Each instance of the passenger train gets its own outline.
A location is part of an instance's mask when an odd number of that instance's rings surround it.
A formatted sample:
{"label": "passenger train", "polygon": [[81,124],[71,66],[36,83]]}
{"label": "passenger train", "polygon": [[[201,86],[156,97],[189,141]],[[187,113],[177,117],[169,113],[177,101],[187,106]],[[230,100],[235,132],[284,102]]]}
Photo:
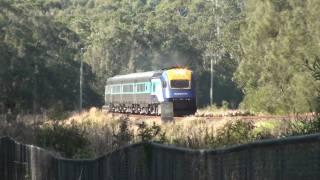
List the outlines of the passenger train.
{"label": "passenger train", "polygon": [[163,70],[129,74],[125,75],[119,75],[109,78],[105,87],[105,107],[112,112],[117,112],[138,114],[161,115],[161,103],[166,102],[173,102],[173,110],[175,115],[188,115],[196,113],[196,98],[194,78],[193,72],[187,68],[177,67],[172,68],[164,69]]}

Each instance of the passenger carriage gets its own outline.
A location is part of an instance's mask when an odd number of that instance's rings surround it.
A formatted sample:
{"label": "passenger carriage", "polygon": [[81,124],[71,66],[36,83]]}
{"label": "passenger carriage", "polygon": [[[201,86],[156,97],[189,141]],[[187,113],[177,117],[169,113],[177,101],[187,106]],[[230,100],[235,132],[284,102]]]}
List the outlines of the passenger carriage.
{"label": "passenger carriage", "polygon": [[105,103],[109,110],[109,111],[116,112],[131,113],[160,115],[161,111],[161,103],[166,102],[173,102],[174,114],[177,115],[185,115],[194,114],[196,111],[196,99],[194,78],[191,70],[184,68],[177,67],[163,70],[129,74],[125,75],[119,75],[108,79],[105,89]]}

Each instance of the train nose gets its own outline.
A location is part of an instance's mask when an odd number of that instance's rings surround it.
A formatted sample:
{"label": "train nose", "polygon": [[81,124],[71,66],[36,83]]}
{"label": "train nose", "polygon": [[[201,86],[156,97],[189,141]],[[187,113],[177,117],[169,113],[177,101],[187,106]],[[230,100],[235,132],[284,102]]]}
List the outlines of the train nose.
{"label": "train nose", "polygon": [[176,96],[187,96],[189,94],[186,92],[174,92],[173,95]]}
{"label": "train nose", "polygon": [[191,90],[171,90],[168,95],[170,96],[167,98],[192,98],[193,96],[193,91]]}

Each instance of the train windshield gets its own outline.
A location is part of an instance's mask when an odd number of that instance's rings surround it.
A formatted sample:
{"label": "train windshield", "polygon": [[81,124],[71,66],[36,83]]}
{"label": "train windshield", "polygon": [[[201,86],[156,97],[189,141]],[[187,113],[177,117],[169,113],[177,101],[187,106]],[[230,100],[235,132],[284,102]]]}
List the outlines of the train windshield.
{"label": "train windshield", "polygon": [[190,88],[190,84],[189,80],[171,80],[170,84],[171,86],[171,88],[179,89],[183,89]]}

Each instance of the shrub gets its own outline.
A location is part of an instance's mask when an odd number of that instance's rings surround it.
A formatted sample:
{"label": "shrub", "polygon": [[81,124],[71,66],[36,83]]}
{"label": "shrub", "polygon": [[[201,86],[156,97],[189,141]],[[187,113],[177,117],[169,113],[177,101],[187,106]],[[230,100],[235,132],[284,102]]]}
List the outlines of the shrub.
{"label": "shrub", "polygon": [[282,130],[282,136],[291,136],[308,134],[319,133],[320,131],[320,117],[315,117],[311,119],[303,119],[292,121],[288,121],[288,122],[284,130]]}
{"label": "shrub", "polygon": [[251,121],[246,121],[236,120],[238,121],[229,122],[225,124],[222,128],[218,129],[216,137],[216,142],[218,146],[220,146],[233,145],[246,143],[251,141],[254,139],[254,135],[253,130],[255,127],[253,122]]}
{"label": "shrub", "polygon": [[89,142],[87,138],[86,140],[86,135],[83,130],[81,130],[74,125],[68,126],[63,126],[56,122],[52,123],[54,124],[49,125],[45,125],[37,131],[37,144],[43,147],[47,148],[63,153],[64,156],[70,158],[78,158],[89,157],[90,153],[87,147],[90,143]]}
{"label": "shrub", "polygon": [[113,129],[113,133],[112,131],[113,137],[113,143],[112,143],[115,148],[120,147],[124,145],[125,145],[129,144],[132,140],[134,136],[132,131],[129,129],[129,125],[128,124],[129,120],[128,117],[121,117],[119,120],[119,130],[117,131]]}
{"label": "shrub", "polygon": [[141,124],[138,124],[138,130],[137,137],[138,137],[140,141],[144,142],[149,141],[157,141],[161,143],[165,142],[166,140],[165,136],[165,132],[162,132],[161,127],[154,122],[152,126],[148,126],[146,123],[142,122]]}
{"label": "shrub", "polygon": [[222,106],[220,107],[224,110],[227,110],[229,107],[229,103],[228,102],[223,100],[222,102]]}

